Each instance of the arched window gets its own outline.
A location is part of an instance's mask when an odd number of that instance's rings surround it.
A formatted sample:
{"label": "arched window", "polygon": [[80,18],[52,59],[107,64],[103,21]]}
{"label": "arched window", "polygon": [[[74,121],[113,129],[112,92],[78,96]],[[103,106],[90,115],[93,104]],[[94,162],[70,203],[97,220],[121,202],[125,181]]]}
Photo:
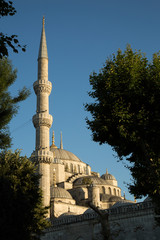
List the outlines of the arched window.
{"label": "arched window", "polygon": [[105,188],[106,187],[102,186],[102,193],[105,194]]}
{"label": "arched window", "polygon": [[116,195],[116,189],[114,187],[114,195]]}
{"label": "arched window", "polygon": [[117,195],[120,196],[120,193],[118,189],[117,191]]}
{"label": "arched window", "polygon": [[112,192],[110,186],[108,189],[110,195],[112,195]]}
{"label": "arched window", "polygon": [[70,171],[73,172],[73,164],[71,162],[70,167]]}

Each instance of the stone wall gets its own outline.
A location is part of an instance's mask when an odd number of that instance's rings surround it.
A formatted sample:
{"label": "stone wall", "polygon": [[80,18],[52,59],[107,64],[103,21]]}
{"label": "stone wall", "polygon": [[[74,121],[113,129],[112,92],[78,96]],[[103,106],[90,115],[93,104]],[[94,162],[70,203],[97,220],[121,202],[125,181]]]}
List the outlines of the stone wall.
{"label": "stone wall", "polygon": [[[160,228],[156,226],[154,218],[154,210],[153,206],[151,202],[144,202],[131,205],[133,204],[128,205],[120,206],[106,210],[109,214],[109,219],[111,231],[112,236],[113,240],[158,240],[160,239]],[[88,240],[100,240],[104,238],[101,234],[101,226],[98,215],[94,212],[91,211],[82,215],[76,216],[66,216],[62,218],[52,221],[52,227],[46,231],[46,235],[41,238],[43,240]]]}

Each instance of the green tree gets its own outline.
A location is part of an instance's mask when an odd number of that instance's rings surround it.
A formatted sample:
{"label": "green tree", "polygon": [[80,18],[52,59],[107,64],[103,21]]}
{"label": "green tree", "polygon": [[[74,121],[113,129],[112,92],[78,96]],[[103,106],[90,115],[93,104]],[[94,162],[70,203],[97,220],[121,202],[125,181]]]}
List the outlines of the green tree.
{"label": "green tree", "polygon": [[13,70],[12,67],[11,63],[8,59],[4,58],[3,58],[1,59],[0,60],[0,149],[3,149],[11,146],[11,138],[9,132],[8,125],[11,120],[13,117],[17,112],[18,108],[18,104],[19,102],[24,100],[28,97],[29,93],[29,89],[28,91],[25,87],[17,94],[17,96],[12,97],[11,94],[8,89],[15,82],[16,78],[16,70]]}
{"label": "green tree", "polygon": [[92,132],[93,140],[101,144],[106,143],[112,146],[113,150],[117,153],[119,158],[128,160],[129,166],[133,179],[133,183],[129,187],[130,192],[134,194],[137,198],[149,195],[157,206],[156,211],[160,213],[159,205],[160,193],[160,53],[154,54],[151,62],[148,61],[145,55],[138,51],[133,52],[129,44],[124,52],[120,50],[110,58],[108,58],[104,66],[98,74],[94,72],[90,77],[90,84],[92,88],[88,95],[95,101],[85,105],[85,109],[91,113],[92,119],[86,119],[88,127]]}
{"label": "green tree", "polygon": [[[0,33],[0,58],[4,57],[2,56],[7,56],[8,58],[8,47],[9,47],[16,53],[18,53],[18,50],[19,48],[23,50],[21,51],[25,51],[26,49],[26,45],[22,46],[19,44],[19,40],[16,38],[18,37],[17,35],[13,35],[9,36],[8,35],[1,32]],[[12,16],[16,14],[16,10],[13,6],[13,2],[11,1],[0,0],[0,18],[6,16]]]}
{"label": "green tree", "polygon": [[21,240],[29,240],[40,239],[39,237],[42,233],[43,230],[49,226],[49,222],[46,219],[47,208],[42,207],[42,194],[39,188],[39,180],[40,176],[36,173],[36,169],[34,164],[29,160],[25,157],[20,156],[20,151],[10,152],[12,151],[2,151],[0,154],[0,215],[1,213],[0,222],[0,239],[5,239],[10,240],[14,239]]}

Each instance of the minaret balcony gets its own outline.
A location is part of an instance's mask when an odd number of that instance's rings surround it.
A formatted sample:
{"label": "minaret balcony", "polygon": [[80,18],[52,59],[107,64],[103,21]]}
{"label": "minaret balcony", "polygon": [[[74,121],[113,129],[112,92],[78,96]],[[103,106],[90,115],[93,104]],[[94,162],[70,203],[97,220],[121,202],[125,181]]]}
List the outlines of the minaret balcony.
{"label": "minaret balcony", "polygon": [[38,113],[33,116],[32,121],[33,123],[35,128],[36,128],[40,126],[47,126],[49,129],[52,125],[53,119],[52,115],[45,113]]}
{"label": "minaret balcony", "polygon": [[35,81],[33,85],[34,90],[36,95],[42,93],[48,93],[46,94],[50,95],[52,88],[52,83],[50,81],[46,80],[37,80],[39,81]]}
{"label": "minaret balcony", "polygon": [[39,163],[51,163],[53,160],[53,153],[51,151],[40,149],[41,150],[37,150],[33,152],[31,158],[34,162]]}

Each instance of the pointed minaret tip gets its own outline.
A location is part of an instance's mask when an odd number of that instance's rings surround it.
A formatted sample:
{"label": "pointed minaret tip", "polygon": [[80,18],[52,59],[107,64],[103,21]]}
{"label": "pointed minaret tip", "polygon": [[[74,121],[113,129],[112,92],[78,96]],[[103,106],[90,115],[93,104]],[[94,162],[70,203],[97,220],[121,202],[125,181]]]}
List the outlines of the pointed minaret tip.
{"label": "pointed minaret tip", "polygon": [[54,130],[52,133],[52,143],[51,147],[53,148],[57,148],[56,144],[55,146],[55,141]]}
{"label": "pointed minaret tip", "polygon": [[39,51],[38,59],[42,58],[46,58],[48,59],[47,45],[46,41],[45,28],[45,19],[43,15],[42,26],[42,31],[40,44]]}
{"label": "pointed minaret tip", "polygon": [[42,25],[44,29],[45,21],[45,17],[43,15],[43,20]]}
{"label": "pointed minaret tip", "polygon": [[61,131],[61,136],[60,145],[60,149],[64,149],[63,148],[62,136],[62,132]]}

